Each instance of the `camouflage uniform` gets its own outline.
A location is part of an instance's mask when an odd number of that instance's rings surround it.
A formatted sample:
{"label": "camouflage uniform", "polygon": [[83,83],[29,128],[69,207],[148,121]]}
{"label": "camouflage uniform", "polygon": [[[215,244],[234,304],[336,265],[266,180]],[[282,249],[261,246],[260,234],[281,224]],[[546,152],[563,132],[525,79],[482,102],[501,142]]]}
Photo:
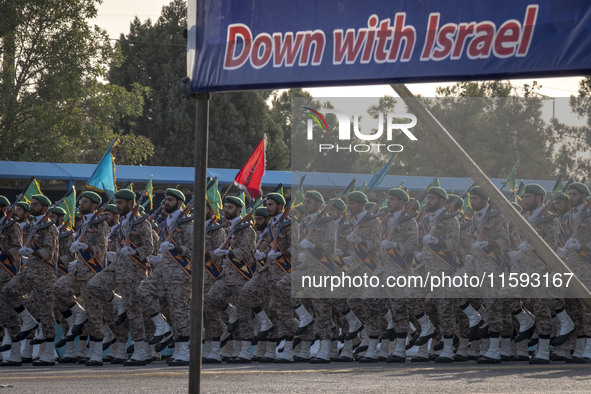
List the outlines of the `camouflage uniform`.
{"label": "camouflage uniform", "polygon": [[147,277],[147,269],[142,265],[153,251],[153,245],[151,224],[146,219],[133,226],[130,236],[130,240],[136,252],[134,256],[127,256],[120,253],[125,241],[122,237],[121,227],[125,226],[131,215],[130,211],[120,225],[117,246],[116,244],[117,257],[116,261],[110,264],[87,283],[87,294],[108,303],[113,297],[113,290],[117,287],[123,300],[129,323],[129,330],[133,341],[142,341],[150,339],[145,331],[144,326],[150,326],[149,318],[145,319],[141,312],[142,308],[142,301],[138,292],[138,285]]}
{"label": "camouflage uniform", "polygon": [[[206,233],[205,240],[205,244],[206,252],[209,257],[209,263],[211,266],[211,273],[206,267],[204,275],[204,287],[203,294],[208,294],[212,286],[221,272],[222,263],[222,259],[214,254],[213,251],[219,247],[225,240],[225,232],[223,228],[217,228]],[[213,339],[212,332],[223,330],[221,319],[217,316],[212,320],[209,319],[210,316],[206,314],[204,317],[204,324],[205,330],[204,335],[204,339],[210,341]],[[209,229],[212,224],[210,220],[206,220],[206,229]]]}
{"label": "camouflage uniform", "polygon": [[[22,229],[16,222],[9,227],[0,235],[0,246],[1,250],[0,259],[0,267],[0,290],[15,276],[18,270],[20,256],[17,251],[22,247]],[[2,291],[0,291],[0,328],[6,327],[10,336],[14,337],[18,334],[20,327],[20,319],[18,315],[9,304]],[[0,223],[1,226],[4,222],[3,219]]]}

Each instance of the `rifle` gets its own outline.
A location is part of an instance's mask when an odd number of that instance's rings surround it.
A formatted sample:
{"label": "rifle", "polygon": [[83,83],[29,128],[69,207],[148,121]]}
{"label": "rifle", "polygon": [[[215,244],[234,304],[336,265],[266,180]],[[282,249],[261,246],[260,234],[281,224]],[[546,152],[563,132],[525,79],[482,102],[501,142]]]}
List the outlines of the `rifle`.
{"label": "rifle", "polygon": [[421,192],[417,198],[408,205],[399,216],[392,227],[392,229],[389,234],[387,238],[390,242],[399,225],[405,221],[413,218],[419,216],[414,210],[415,205],[420,203],[424,199],[428,193],[426,189]]}
{"label": "rifle", "polygon": [[91,218],[82,228],[79,236],[77,240],[78,242],[83,243],[85,238],[86,233],[93,224],[99,223],[108,219],[108,217],[104,216],[103,218],[102,214],[106,208],[103,206],[95,212]]}
{"label": "rifle", "polygon": [[191,210],[193,206],[194,199],[194,195],[192,199],[188,204],[187,204],[185,208],[172,222],[168,228],[169,229],[169,233],[166,239],[167,242],[171,242],[173,241],[173,237],[174,231],[181,223],[184,218],[187,217]]}
{"label": "rifle", "polygon": [[49,227],[54,222],[49,219],[50,211],[61,203],[64,199],[63,198],[56,202],[49,207],[44,215],[29,231],[28,237],[26,242],[24,246],[30,249],[33,239],[34,235],[40,230]]}
{"label": "rifle", "polygon": [[278,237],[281,231],[285,226],[291,222],[286,220],[288,216],[291,209],[291,205],[284,209],[284,210],[282,215],[278,222],[278,225],[276,230],[274,234],[274,241],[275,241],[273,246],[272,251],[274,254],[277,250],[278,246]]}
{"label": "rifle", "polygon": [[559,190],[555,187],[556,192],[552,193],[547,199],[543,209],[534,216],[527,219],[534,229],[542,222],[542,218],[548,213],[553,203],[560,194],[565,190],[567,190],[570,184],[574,182],[574,178],[570,178],[564,186]]}
{"label": "rifle", "polygon": [[0,226],[0,236],[4,231],[4,230],[10,227],[10,226],[18,221],[18,218],[12,219],[12,217],[14,213],[14,209],[17,203],[24,196],[24,192],[27,189],[23,189],[25,190],[19,194],[16,198],[13,204],[10,205],[4,218],[4,220]]}
{"label": "rifle", "polygon": [[456,201],[464,199],[469,192],[477,183],[473,183],[469,188],[460,195],[451,201],[444,204],[444,209],[436,216],[434,220],[434,224],[428,234],[433,236],[435,229],[440,222],[448,218],[456,216],[461,212],[458,210],[452,212],[451,209],[455,206]]}

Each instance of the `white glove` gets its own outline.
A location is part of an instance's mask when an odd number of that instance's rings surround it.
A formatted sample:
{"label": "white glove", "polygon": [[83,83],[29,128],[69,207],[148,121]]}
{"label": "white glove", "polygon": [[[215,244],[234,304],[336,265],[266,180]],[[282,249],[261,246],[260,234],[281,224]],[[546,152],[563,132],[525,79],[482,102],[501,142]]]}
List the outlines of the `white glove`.
{"label": "white glove", "polygon": [[415,252],[414,255],[414,257],[419,263],[422,259],[422,252]]}
{"label": "white glove", "polygon": [[259,250],[256,250],[254,255],[257,260],[262,260],[266,258],[267,257],[265,253]]}
{"label": "white glove", "polygon": [[148,259],[150,263],[150,264],[155,266],[159,264],[163,261],[163,257],[160,255],[150,255]]}
{"label": "white glove", "polygon": [[467,264],[471,264],[473,261],[473,256],[471,255],[466,255],[464,259],[466,265]]}
{"label": "white glove", "polygon": [[76,260],[72,261],[68,264],[68,272],[74,272],[72,271],[76,268],[77,262]]}
{"label": "white glove", "polygon": [[347,234],[346,240],[349,242],[354,243],[358,243],[362,242],[362,238],[358,236],[354,233],[353,232],[348,235]]}
{"label": "white glove", "polygon": [[[82,250],[82,245],[86,245],[78,241],[74,241],[71,246],[70,248],[70,252],[72,253],[76,253],[81,250]],[[87,245],[86,246],[87,248]]]}
{"label": "white glove", "polygon": [[472,246],[473,249],[480,249],[488,246],[490,244],[486,241],[477,241],[473,243]]}
{"label": "white glove", "polygon": [[214,250],[214,254],[219,257],[222,257],[229,254],[229,250],[228,249],[224,249],[216,248],[218,249]]}
{"label": "white glove", "polygon": [[342,250],[337,248],[336,250],[335,248],[334,255],[336,257],[340,257],[344,255],[342,254],[344,254]]}
{"label": "white glove", "polygon": [[580,243],[577,239],[573,238],[569,238],[566,242],[564,246],[565,249],[579,249],[581,248],[581,244]]}
{"label": "white glove", "polygon": [[315,244],[307,239],[303,239],[300,243],[299,246],[303,249],[313,249],[315,248]]}
{"label": "white glove", "polygon": [[352,256],[347,256],[342,259],[342,262],[349,266],[351,266],[354,262],[354,257]]}
{"label": "white glove", "polygon": [[78,250],[85,250],[89,247],[88,246],[87,244],[82,242],[78,242],[78,247],[77,245]]}
{"label": "white glove", "polygon": [[521,251],[510,251],[509,253],[508,251],[508,256],[511,262],[514,263],[518,261],[520,259],[521,255]]}
{"label": "white glove", "polygon": [[429,234],[427,234],[427,235],[423,237],[423,243],[426,244],[435,244],[439,243],[439,239]]}
{"label": "white glove", "polygon": [[174,249],[174,244],[170,243],[172,242],[165,241],[163,242],[162,242],[160,246],[159,251],[164,254],[168,251]]}
{"label": "white glove", "polygon": [[131,248],[127,246],[126,246],[122,248],[120,252],[122,255],[127,256],[135,255],[136,254],[136,250]]}
{"label": "white glove", "polygon": [[397,248],[398,244],[396,242],[392,242],[387,240],[383,240],[381,243],[381,247],[386,250],[393,249]]}
{"label": "white glove", "polygon": [[106,254],[107,260],[112,263],[113,262],[115,262],[117,258],[117,254],[116,252],[108,251]]}
{"label": "white glove", "polygon": [[560,247],[558,247],[556,251],[557,254],[560,258],[565,259],[567,256],[567,249]]}
{"label": "white glove", "polygon": [[271,260],[273,260],[281,256],[281,252],[278,251],[274,252],[270,251],[267,255],[267,258]]}
{"label": "white glove", "polygon": [[531,252],[533,249],[532,245],[527,242],[528,241],[524,241],[520,243],[518,247],[521,251],[526,252]]}
{"label": "white glove", "polygon": [[24,247],[23,247],[18,250],[18,252],[19,254],[25,256],[30,256],[33,254],[34,250],[30,248]]}

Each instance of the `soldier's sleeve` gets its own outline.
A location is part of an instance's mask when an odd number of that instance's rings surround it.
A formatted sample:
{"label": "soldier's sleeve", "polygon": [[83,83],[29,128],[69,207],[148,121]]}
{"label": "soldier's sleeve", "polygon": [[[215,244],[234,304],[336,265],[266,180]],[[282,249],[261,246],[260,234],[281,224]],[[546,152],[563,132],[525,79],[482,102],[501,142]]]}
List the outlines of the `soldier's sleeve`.
{"label": "soldier's sleeve", "polygon": [[282,229],[282,233],[285,237],[285,240],[282,242],[287,245],[289,246],[282,251],[286,252],[291,253],[291,245],[292,247],[291,238],[291,233],[292,225],[290,224],[291,225],[285,227]]}
{"label": "soldier's sleeve", "polygon": [[377,219],[373,219],[369,221],[368,231],[366,239],[364,239],[366,251],[371,254],[379,252],[379,248],[381,241],[380,233],[381,227],[380,223]]}
{"label": "soldier's sleeve", "polygon": [[551,248],[555,250],[558,244],[559,236],[559,231],[560,233],[559,227],[560,225],[558,220],[555,216],[553,219],[549,221],[547,226],[544,226],[545,229],[543,233],[542,237]]}
{"label": "soldier's sleeve", "polygon": [[509,227],[507,219],[501,214],[497,216],[497,219],[495,224],[497,230],[496,234],[497,238],[494,240],[498,245],[499,250],[502,254],[506,252],[510,242],[509,239]]}
{"label": "soldier's sleeve", "polygon": [[153,249],[152,235],[151,232],[152,231],[150,223],[145,220],[137,225],[137,229],[139,237],[139,244],[136,250],[139,260],[143,260],[147,258],[152,253]]}
{"label": "soldier's sleeve", "polygon": [[160,248],[161,242],[160,243],[160,238],[157,232],[153,229],[152,230],[153,249],[153,254],[157,254]]}
{"label": "soldier's sleeve", "polygon": [[581,242],[582,243],[588,247],[586,248],[591,248],[591,216],[589,216],[582,221],[577,230],[577,234],[578,238]]}
{"label": "soldier's sleeve", "polygon": [[58,231],[54,224],[45,229],[40,235],[40,239],[38,241],[40,247],[37,251],[43,260],[48,260],[53,258],[57,254],[58,244]]}
{"label": "soldier's sleeve", "polygon": [[442,240],[444,242],[446,251],[452,252],[456,251],[459,245],[460,238],[459,233],[459,222],[456,217],[452,217],[452,218],[445,221],[445,230],[443,235],[446,237]]}
{"label": "soldier's sleeve", "polygon": [[106,254],[108,245],[108,235],[109,227],[105,220],[93,226],[93,233],[87,235],[92,235],[92,237],[88,237],[87,242],[90,247],[90,253],[91,257],[95,258],[100,261],[104,262],[106,258]]}
{"label": "soldier's sleeve", "polygon": [[18,250],[22,247],[23,241],[23,236],[21,227],[18,223],[14,223],[14,224],[7,228],[4,232],[6,235],[5,249],[5,253],[8,254],[17,262],[20,257]]}
{"label": "soldier's sleeve", "polygon": [[180,247],[182,251],[181,256],[189,258],[187,259],[192,259],[193,251],[193,222],[187,222],[183,226],[179,236],[175,237],[176,242]]}
{"label": "soldier's sleeve", "polygon": [[318,246],[320,246],[326,255],[332,255],[334,252],[336,240],[336,232],[335,225],[333,220],[327,220],[323,225],[321,231],[320,230],[321,238]]}
{"label": "soldier's sleeve", "polygon": [[75,240],[75,236],[74,233],[70,233],[72,234],[68,235],[63,243],[60,247],[60,255],[59,259],[66,267],[71,262],[76,260],[76,258],[75,254],[70,252],[70,248],[72,244]]}
{"label": "soldier's sleeve", "polygon": [[254,229],[251,226],[234,234],[234,238],[232,241],[232,251],[237,260],[242,261],[240,260],[249,259],[254,253],[255,245],[254,241],[256,237]]}
{"label": "soldier's sleeve", "polygon": [[405,225],[401,229],[404,235],[404,241],[399,245],[400,253],[404,256],[413,253],[417,250],[418,246],[418,226],[416,221],[413,217],[413,219],[407,220]]}

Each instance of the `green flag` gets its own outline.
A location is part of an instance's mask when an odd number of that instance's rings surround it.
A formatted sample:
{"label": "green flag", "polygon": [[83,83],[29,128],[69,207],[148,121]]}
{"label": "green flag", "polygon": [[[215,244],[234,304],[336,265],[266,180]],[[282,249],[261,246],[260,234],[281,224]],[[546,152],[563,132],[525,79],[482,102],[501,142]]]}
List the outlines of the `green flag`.
{"label": "green flag", "polygon": [[507,182],[510,187],[510,192],[513,193],[516,191],[516,171],[519,163],[518,159],[517,161],[514,165],[507,178]]}
{"label": "green flag", "polygon": [[[236,196],[237,197],[244,203],[244,206],[246,206],[246,199],[245,192],[246,191],[242,190],[238,192]],[[242,208],[241,213],[241,217],[244,218],[246,214],[246,210]]]}
{"label": "green flag", "polygon": [[219,221],[220,217],[220,211],[223,206],[221,196],[218,189],[218,178],[216,177],[208,183],[208,186],[206,194],[206,199],[208,204],[213,211],[215,216]]}
{"label": "green flag", "polygon": [[68,228],[73,229],[75,222],[76,200],[76,191],[74,185],[65,195],[62,202],[57,206],[62,208],[66,211],[66,215],[63,222],[69,221]]}
{"label": "green flag", "polygon": [[439,177],[441,170],[438,170],[437,174],[436,175],[431,182],[427,187],[427,189],[431,188],[432,187],[436,187],[434,186],[440,187]]}
{"label": "green flag", "polygon": [[34,195],[39,194],[43,194],[41,191],[40,186],[35,177],[32,177],[29,182],[29,184],[25,192],[21,201],[26,201],[27,203],[31,203],[31,197]]}
{"label": "green flag", "polygon": [[145,193],[144,191],[145,194],[148,198],[149,199],[142,204],[142,205],[145,209],[149,202],[151,211],[153,208],[153,196],[154,198],[153,190],[153,186],[152,179],[153,175],[152,174],[146,186]]}

